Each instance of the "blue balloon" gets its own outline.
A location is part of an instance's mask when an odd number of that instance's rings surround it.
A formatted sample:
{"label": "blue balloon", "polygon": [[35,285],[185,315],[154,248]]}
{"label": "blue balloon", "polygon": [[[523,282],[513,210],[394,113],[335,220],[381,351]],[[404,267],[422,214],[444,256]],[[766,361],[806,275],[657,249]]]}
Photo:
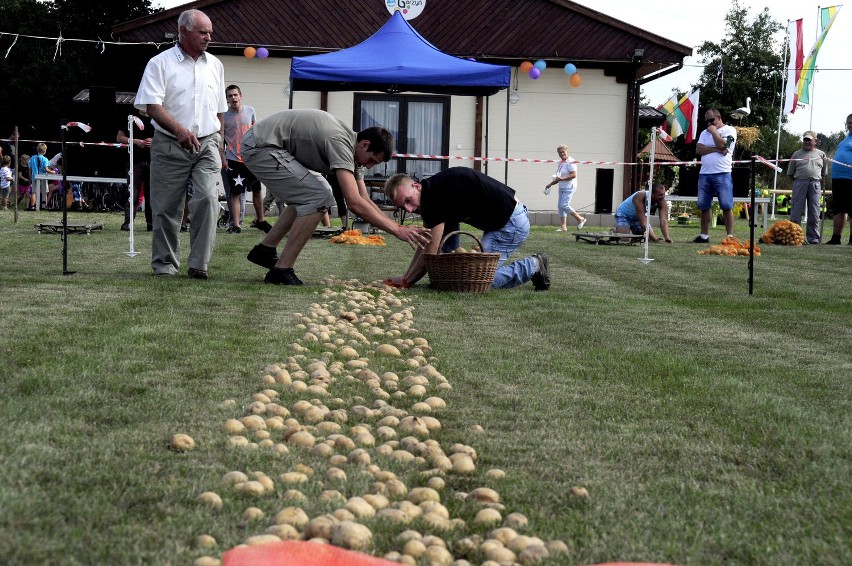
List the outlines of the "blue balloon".
{"label": "blue balloon", "polygon": [[573,64],[569,63],[565,65],[564,69],[565,73],[569,75],[569,76],[572,75],[577,72],[577,67]]}
{"label": "blue balloon", "polygon": [[534,67],[542,71],[546,69],[546,62],[543,60],[539,60],[535,62]]}

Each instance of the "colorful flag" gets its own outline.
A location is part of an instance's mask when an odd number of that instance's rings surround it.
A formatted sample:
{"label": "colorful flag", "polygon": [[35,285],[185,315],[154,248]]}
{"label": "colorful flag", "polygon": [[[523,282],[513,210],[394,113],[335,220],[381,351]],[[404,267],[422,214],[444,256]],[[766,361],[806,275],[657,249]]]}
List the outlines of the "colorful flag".
{"label": "colorful flag", "polygon": [[829,30],[835,19],[842,5],[821,8],[820,12],[821,28],[821,32],[810,51],[802,66],[797,86],[798,101],[807,104],[810,102],[810,86],[815,68],[817,55]]}
{"label": "colorful flag", "polygon": [[685,142],[691,143],[697,136],[697,126],[699,93],[698,89],[682,97],[679,102],[675,94],[663,105],[657,108],[666,114],[666,124],[668,132],[673,139],[681,135],[686,134]]}
{"label": "colorful flag", "polygon": [[678,103],[677,95],[673,94],[671,98],[662,105],[657,108],[666,114],[666,121],[662,131],[666,131],[674,138],[683,134],[683,132],[680,128],[680,126],[675,117],[675,113]]}
{"label": "colorful flag", "polygon": [[798,95],[797,88],[802,70],[802,66],[804,59],[803,53],[802,30],[802,25],[803,19],[792,21],[788,23],[788,42],[790,54],[789,53],[787,80],[785,94],[785,102],[783,111],[784,115],[789,115],[794,113],[798,104]]}

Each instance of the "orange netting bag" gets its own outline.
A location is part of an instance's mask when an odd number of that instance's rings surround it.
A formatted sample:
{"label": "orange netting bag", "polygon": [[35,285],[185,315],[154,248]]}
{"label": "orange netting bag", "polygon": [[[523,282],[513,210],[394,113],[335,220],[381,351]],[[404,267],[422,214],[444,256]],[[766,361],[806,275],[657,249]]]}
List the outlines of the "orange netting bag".
{"label": "orange netting bag", "polygon": [[384,238],[380,235],[370,235],[365,237],[360,230],[348,230],[337,236],[333,236],[330,240],[333,243],[339,243],[353,245],[361,245],[384,246],[386,245]]}
{"label": "orange netting bag", "polygon": [[[733,237],[726,237],[720,244],[712,246],[704,250],[700,250],[696,253],[700,255],[742,256],[749,256],[751,244],[750,240],[746,240],[744,243]],[[754,245],[754,255],[761,255],[760,247]]]}
{"label": "orange netting bag", "polygon": [[762,235],[759,240],[761,243],[781,245],[794,245],[799,246],[803,245],[805,240],[803,231],[801,226],[788,220],[782,220],[774,223],[767,232]]}

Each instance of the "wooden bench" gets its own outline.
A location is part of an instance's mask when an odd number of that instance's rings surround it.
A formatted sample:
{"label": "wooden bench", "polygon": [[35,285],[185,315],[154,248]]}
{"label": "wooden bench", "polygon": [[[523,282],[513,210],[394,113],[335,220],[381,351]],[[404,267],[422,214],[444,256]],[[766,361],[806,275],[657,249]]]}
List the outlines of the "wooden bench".
{"label": "wooden bench", "polygon": [[576,241],[583,241],[597,245],[622,244],[632,245],[636,243],[640,243],[644,241],[644,235],[626,234],[620,234],[612,232],[575,232],[574,234]]}

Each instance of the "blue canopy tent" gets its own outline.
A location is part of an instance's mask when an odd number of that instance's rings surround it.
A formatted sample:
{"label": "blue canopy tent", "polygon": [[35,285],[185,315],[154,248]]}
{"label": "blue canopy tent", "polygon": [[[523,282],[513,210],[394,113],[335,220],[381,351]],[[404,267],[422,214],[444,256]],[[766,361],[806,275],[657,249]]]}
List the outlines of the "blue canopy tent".
{"label": "blue canopy tent", "polygon": [[[296,90],[309,91],[336,91],[357,90],[378,91],[390,93],[413,92],[470,96],[489,96],[509,87],[511,82],[511,67],[477,62],[445,54],[427,41],[397,11],[375,34],[355,46],[332,53],[293,58],[291,67],[289,108],[293,106],[293,94]],[[508,152],[508,100],[507,96],[507,122],[506,143]]]}
{"label": "blue canopy tent", "polygon": [[375,90],[392,93],[409,91],[476,96],[489,96],[509,87],[511,78],[511,67],[487,64],[459,58],[443,53],[423,38],[397,11],[375,34],[356,46],[331,53],[293,58],[290,76],[291,90],[330,91],[355,90]]}

